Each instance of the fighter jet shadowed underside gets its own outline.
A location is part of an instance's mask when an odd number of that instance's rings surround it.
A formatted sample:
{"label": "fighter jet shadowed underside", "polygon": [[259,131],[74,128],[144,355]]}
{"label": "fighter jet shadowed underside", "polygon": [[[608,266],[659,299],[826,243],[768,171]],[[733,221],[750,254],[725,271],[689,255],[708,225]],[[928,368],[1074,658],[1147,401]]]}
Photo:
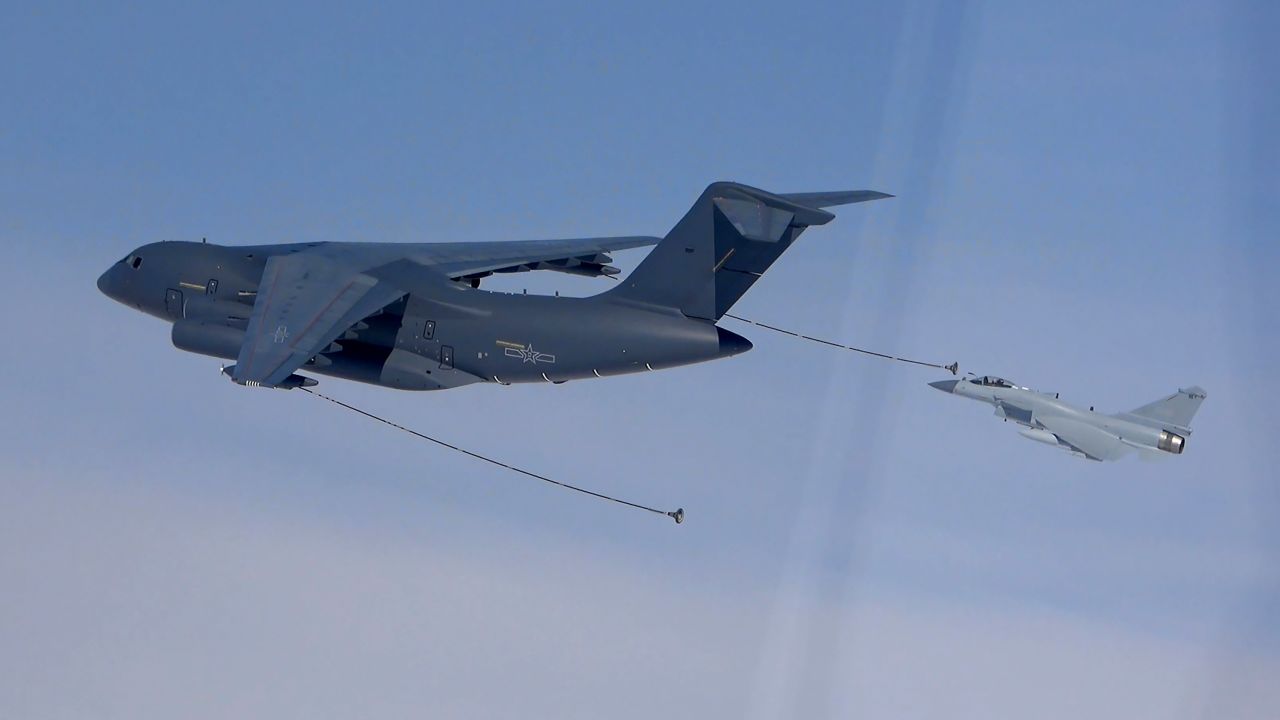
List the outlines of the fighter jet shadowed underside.
{"label": "fighter jet shadowed underside", "polygon": [[1056,394],[1041,393],[992,376],[932,382],[931,386],[944,392],[994,405],[997,417],[1025,426],[1019,433],[1025,437],[1052,445],[1092,460],[1115,460],[1131,451],[1182,454],[1191,433],[1190,422],[1206,396],[1205,390],[1194,386],[1129,412],[1112,415],[1097,413],[1091,408],[1084,410],[1061,401]]}
{"label": "fighter jet shadowed underside", "polygon": [[[359,243],[317,243],[230,247],[204,243],[166,242],[142,246],[106,271],[97,282],[101,292],[119,302],[172,323],[172,341],[179,349],[237,361],[224,371],[240,385],[289,388],[316,384],[298,370],[407,390],[435,390],[477,383],[555,382],[660,369],[737,355],[753,347],[749,341],[715,324],[807,227],[829,223],[835,216],[821,208],[892,197],[872,190],[774,194],[734,182],[712,183],[664,239],[644,236],[519,242],[415,244]],[[617,275],[607,252],[656,245],[637,269],[615,288],[589,298],[566,298],[492,292],[479,289],[480,279],[495,273],[549,270],[591,276]]]}

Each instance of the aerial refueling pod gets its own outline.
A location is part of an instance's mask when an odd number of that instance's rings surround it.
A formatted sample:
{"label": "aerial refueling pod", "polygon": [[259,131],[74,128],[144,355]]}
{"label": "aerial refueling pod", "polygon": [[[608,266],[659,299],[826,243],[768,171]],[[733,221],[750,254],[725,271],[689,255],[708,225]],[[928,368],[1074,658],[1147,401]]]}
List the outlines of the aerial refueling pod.
{"label": "aerial refueling pod", "polygon": [[[287,390],[299,388],[308,388],[318,385],[318,381],[313,378],[303,376],[296,374],[291,374],[275,386],[276,389],[280,389]],[[222,368],[222,373],[235,381],[234,374],[236,366],[233,365]],[[257,386],[257,383],[251,381],[246,383],[237,383],[252,386]]]}

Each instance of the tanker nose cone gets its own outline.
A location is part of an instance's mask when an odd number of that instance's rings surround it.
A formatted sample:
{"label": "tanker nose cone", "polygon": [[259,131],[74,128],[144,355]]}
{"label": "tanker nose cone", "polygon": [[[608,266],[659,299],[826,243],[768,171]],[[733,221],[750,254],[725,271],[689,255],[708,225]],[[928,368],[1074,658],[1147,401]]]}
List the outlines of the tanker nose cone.
{"label": "tanker nose cone", "polygon": [[719,347],[719,354],[722,356],[730,356],[739,354],[752,349],[753,345],[750,341],[743,337],[718,326],[716,328],[718,337]]}
{"label": "tanker nose cone", "polygon": [[959,381],[957,380],[943,380],[929,383],[930,386],[946,393],[953,393],[955,388]]}
{"label": "tanker nose cone", "polygon": [[122,262],[113,265],[99,277],[96,284],[99,291],[112,300],[127,305],[136,306],[137,302],[132,296],[136,294],[134,290],[135,277],[131,274],[135,272]]}
{"label": "tanker nose cone", "polygon": [[106,296],[114,300],[120,301],[120,281],[118,276],[121,265],[117,264],[111,267],[98,278],[97,283],[97,288]]}

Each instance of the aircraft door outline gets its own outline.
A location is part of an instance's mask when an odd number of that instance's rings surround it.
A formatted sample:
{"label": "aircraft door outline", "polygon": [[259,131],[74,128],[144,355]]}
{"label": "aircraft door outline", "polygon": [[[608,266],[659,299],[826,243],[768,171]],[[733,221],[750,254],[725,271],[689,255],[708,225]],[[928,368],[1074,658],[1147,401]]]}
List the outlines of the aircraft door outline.
{"label": "aircraft door outline", "polygon": [[167,288],[165,296],[165,303],[166,313],[172,318],[176,320],[183,316],[183,294],[179,289]]}

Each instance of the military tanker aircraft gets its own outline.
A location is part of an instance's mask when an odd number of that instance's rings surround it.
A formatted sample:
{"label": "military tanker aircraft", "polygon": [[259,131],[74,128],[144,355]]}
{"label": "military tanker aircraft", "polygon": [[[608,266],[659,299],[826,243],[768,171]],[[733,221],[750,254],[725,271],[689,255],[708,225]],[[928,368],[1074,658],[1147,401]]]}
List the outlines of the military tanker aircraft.
{"label": "military tanker aircraft", "polygon": [[[120,303],[172,323],[172,342],[178,349],[236,361],[223,371],[239,385],[283,389],[313,386],[317,381],[298,370],[416,392],[478,383],[561,382],[667,368],[737,355],[753,347],[746,339],[715,324],[808,227],[829,223],[835,216],[823,208],[892,197],[868,190],[775,194],[733,182],[713,182],[666,237],[636,236],[537,241],[410,244],[329,242],[246,246],[164,241],[139,247],[107,270],[97,282],[100,291]],[[480,289],[481,280],[495,273],[547,270],[590,276],[616,276],[609,252],[655,245],[640,265],[614,288],[589,298],[570,298],[505,293]]]}

